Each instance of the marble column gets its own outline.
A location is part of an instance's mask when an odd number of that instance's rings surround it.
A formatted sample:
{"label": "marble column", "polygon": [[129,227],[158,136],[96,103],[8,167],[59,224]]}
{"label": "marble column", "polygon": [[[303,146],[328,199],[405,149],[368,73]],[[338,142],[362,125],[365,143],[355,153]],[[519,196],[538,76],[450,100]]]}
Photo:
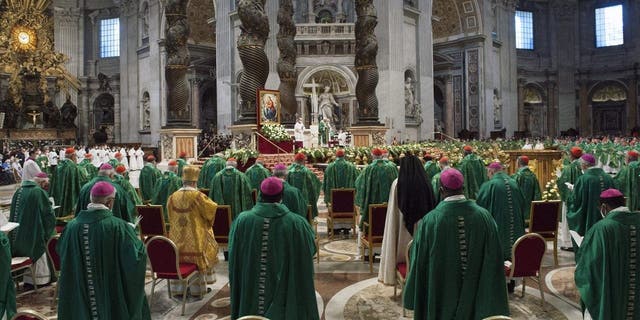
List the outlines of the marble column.
{"label": "marble column", "polygon": [[555,81],[547,80],[545,83],[547,99],[547,123],[546,134],[550,136],[557,136],[559,133],[557,129],[558,127],[557,116],[557,84]]}
{"label": "marble column", "polygon": [[[111,85],[113,90],[114,102],[114,119],[121,119],[122,112],[121,111],[121,99],[120,89],[121,87],[118,80],[118,82]],[[118,143],[122,142],[121,135],[121,121],[114,121],[113,138],[112,143]]]}
{"label": "marble column", "polygon": [[116,101],[115,112],[115,122],[114,135],[115,141],[119,143],[125,141],[139,141],[138,137],[139,121],[140,115],[137,108],[140,98],[138,90],[139,68],[139,64],[137,51],[138,45],[138,29],[139,25],[138,14],[138,6],[139,2],[135,0],[120,1],[120,56],[119,60],[120,64],[119,83],[118,97],[114,96]]}
{"label": "marble column", "polygon": [[526,83],[526,79],[521,78],[517,80],[518,85],[517,102],[518,124],[518,131],[524,131],[527,125],[526,124],[527,118],[525,113],[524,102],[524,91]]}
{"label": "marble column", "polygon": [[576,52],[579,46],[577,35],[578,16],[577,18],[577,0],[553,0],[551,7],[553,11],[553,15],[549,22],[549,30],[555,30],[556,38],[549,41],[553,58],[557,61],[563,63],[557,63],[558,73],[558,104],[559,130],[564,131],[570,128],[575,128],[582,134],[587,128],[576,128],[577,126],[575,89]]}
{"label": "marble column", "polygon": [[592,134],[591,117],[591,111],[589,107],[588,94],[588,85],[589,81],[585,79],[580,79],[577,83],[579,87],[579,123],[578,130],[581,136],[587,136]]}
{"label": "marble column", "polygon": [[218,130],[224,132],[234,119],[232,117],[236,99],[232,99],[237,87],[233,74],[235,62],[235,46],[233,45],[234,37],[234,29],[232,25],[232,19],[230,15],[231,9],[231,1],[217,1],[216,10],[215,28],[216,34],[216,86],[217,116]]}
{"label": "marble column", "polygon": [[446,110],[445,114],[446,116],[445,129],[444,133],[450,136],[455,136],[454,121],[455,112],[454,107],[454,97],[453,82],[453,78],[450,73],[445,76],[446,86],[446,96],[445,100],[446,106]]}
{"label": "marble column", "polygon": [[165,0],[165,15],[166,19],[165,30],[165,44],[167,56],[167,61],[165,69],[167,112],[167,127],[188,127],[192,125],[191,120],[192,108],[188,105],[189,101],[189,86],[187,78],[187,70],[190,62],[190,58],[187,46],[187,41],[190,32],[187,19],[187,8],[188,0]]}
{"label": "marble column", "polygon": [[[383,0],[361,0],[356,3],[357,17],[355,27],[356,46],[355,65],[358,75],[356,87],[356,94],[358,101],[358,115],[357,126],[379,125],[379,102],[377,96],[377,91],[379,76],[377,61],[378,49],[378,41],[376,33],[381,35],[382,41],[380,47],[395,51],[400,54],[392,55],[390,51],[386,56],[381,56],[382,68],[392,69],[391,64],[394,64],[393,71],[397,70],[398,58],[401,54],[401,46],[393,46],[388,43],[392,41],[398,41],[401,30],[398,23],[392,23],[391,19],[399,19],[398,12],[402,10],[402,3]],[[403,83],[403,76],[398,78],[390,73],[384,76],[388,84],[396,82]],[[382,15],[381,24],[385,29],[380,28],[376,30],[378,23],[378,17],[376,5],[381,8]],[[390,89],[387,95],[391,95],[395,92],[403,91]],[[380,87],[385,88],[384,84]]]}
{"label": "marble column", "polygon": [[84,144],[88,144],[89,128],[90,118],[89,120],[90,108],[90,99],[93,91],[89,87],[88,80],[85,76],[80,78],[81,84],[81,89],[79,93],[79,98],[77,106],[78,108],[78,117],[77,121],[78,131],[78,140]]}
{"label": "marble column", "polygon": [[[69,59],[65,65],[67,72],[76,77],[84,76],[84,51],[82,47],[84,36],[84,21],[81,17],[81,10],[78,8],[68,7],[54,7],[54,27],[56,32],[54,32],[54,43],[56,51],[65,55]],[[69,94],[73,103],[78,106],[78,92],[75,90],[69,90]],[[55,102],[60,107],[62,103],[66,100],[65,94],[61,94]]]}
{"label": "marble column", "polygon": [[[433,138],[433,134],[435,125],[433,117],[434,111],[434,99],[433,62],[432,4],[432,0],[419,0],[418,5],[419,13],[416,33],[415,37],[417,42],[417,74],[420,103],[423,123],[420,126],[420,130],[418,140],[429,139]],[[447,127],[448,132],[453,132],[453,101],[451,98],[451,112],[446,114],[449,121],[449,114],[451,117],[451,128]],[[447,90],[451,89],[451,77],[447,77]],[[453,96],[453,90],[450,95]],[[402,5],[404,8],[404,0]]]}
{"label": "marble column", "polygon": [[627,95],[628,99],[627,102],[628,106],[627,117],[627,133],[637,125],[637,115],[638,111],[637,102],[637,80],[635,75],[629,79],[628,93]]}

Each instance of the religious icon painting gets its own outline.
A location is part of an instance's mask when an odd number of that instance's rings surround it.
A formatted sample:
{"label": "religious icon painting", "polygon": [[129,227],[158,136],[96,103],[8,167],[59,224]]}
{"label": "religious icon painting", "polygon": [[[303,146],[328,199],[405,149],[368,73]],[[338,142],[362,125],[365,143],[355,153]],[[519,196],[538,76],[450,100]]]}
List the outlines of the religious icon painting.
{"label": "religious icon painting", "polygon": [[257,105],[258,121],[258,125],[270,123],[280,123],[281,113],[280,91],[272,90],[258,90]]}

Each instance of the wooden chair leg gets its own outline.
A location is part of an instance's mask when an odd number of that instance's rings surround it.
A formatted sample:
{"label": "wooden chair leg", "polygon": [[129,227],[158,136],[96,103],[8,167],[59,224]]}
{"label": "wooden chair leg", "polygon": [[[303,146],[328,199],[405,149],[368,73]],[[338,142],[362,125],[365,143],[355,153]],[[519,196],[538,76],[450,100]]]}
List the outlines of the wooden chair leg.
{"label": "wooden chair leg", "polygon": [[35,261],[30,267],[31,276],[33,281],[34,292],[37,292],[37,283],[36,278],[35,265]]}
{"label": "wooden chair leg", "polygon": [[526,296],[525,295],[526,281],[526,277],[523,277],[522,280],[523,281],[522,286],[522,297]]}
{"label": "wooden chair leg", "polygon": [[[156,283],[156,279],[154,278],[152,278],[152,284],[151,293],[149,299],[149,308],[151,308],[154,294],[154,291]],[[169,292],[169,297],[171,294],[169,290]]]}
{"label": "wooden chair leg", "polygon": [[541,279],[541,275],[539,271],[538,273],[538,277],[539,289],[541,297],[541,305],[543,310],[546,311],[545,306],[545,301],[544,296],[543,285]]}
{"label": "wooden chair leg", "polygon": [[333,220],[330,215],[328,218],[327,216],[327,221],[329,240],[333,240],[334,236],[333,227]]}

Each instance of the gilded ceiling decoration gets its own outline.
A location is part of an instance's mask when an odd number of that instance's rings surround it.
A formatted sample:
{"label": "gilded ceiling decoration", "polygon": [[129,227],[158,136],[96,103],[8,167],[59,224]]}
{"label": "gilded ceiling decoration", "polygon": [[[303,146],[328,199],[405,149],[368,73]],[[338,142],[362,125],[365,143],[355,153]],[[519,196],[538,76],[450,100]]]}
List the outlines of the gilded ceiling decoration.
{"label": "gilded ceiling decoration", "polygon": [[462,34],[476,33],[479,31],[480,23],[475,0],[434,0],[433,5],[432,14],[435,19],[432,21],[433,39],[439,39]]}
{"label": "gilded ceiling decoration", "polygon": [[524,103],[535,104],[541,103],[543,102],[542,97],[540,93],[537,89],[530,87],[525,87],[524,90]]}
{"label": "gilded ceiling decoration", "polygon": [[592,99],[593,102],[604,102],[611,101],[616,102],[625,101],[627,98],[627,94],[624,88],[619,85],[615,84],[610,84],[599,89],[593,94]]}

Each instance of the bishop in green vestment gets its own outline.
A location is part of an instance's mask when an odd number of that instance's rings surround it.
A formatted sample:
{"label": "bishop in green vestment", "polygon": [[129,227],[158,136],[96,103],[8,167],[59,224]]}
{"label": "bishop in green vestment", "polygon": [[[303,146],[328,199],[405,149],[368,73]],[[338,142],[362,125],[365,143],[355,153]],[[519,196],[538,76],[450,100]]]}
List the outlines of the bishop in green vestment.
{"label": "bishop in green vestment", "polygon": [[128,194],[133,201],[135,205],[141,205],[143,204],[139,194],[130,182],[128,178],[128,174],[124,165],[120,164],[116,169],[116,173],[113,179],[113,182],[121,186],[124,191]]}
{"label": "bishop in green vestment", "polygon": [[162,173],[156,168],[155,161],[155,156],[149,155],[147,158],[147,162],[142,169],[139,176],[139,187],[143,203],[150,201],[153,197],[157,181],[161,179]]}
{"label": "bishop in green vestment", "polygon": [[574,185],[579,177],[582,175],[582,171],[581,167],[580,158],[582,155],[582,149],[577,147],[573,147],[570,151],[570,164],[563,166],[561,173],[557,180],[557,187],[562,201],[567,201],[571,192],[568,188],[567,183]]}
{"label": "bishop in green vestment", "polygon": [[144,288],[147,257],[144,245],[137,235],[134,228],[122,219],[114,217],[110,209],[115,199],[116,190],[110,183],[102,181],[95,184],[91,190],[91,203],[86,210],[79,211],[77,217],[68,223],[61,236],[56,249],[60,256],[61,272],[58,284],[58,319],[80,320],[93,319],[151,319]]}
{"label": "bishop in green vestment", "polygon": [[627,207],[632,211],[636,211],[640,210],[640,163],[638,160],[638,152],[632,150],[627,153],[627,165],[621,169],[614,179],[615,185],[627,198]]}
{"label": "bishop in green vestment", "polygon": [[501,244],[502,260],[510,260],[512,245],[520,236],[524,235],[524,220],[525,200],[515,180],[508,176],[503,170],[502,165],[498,162],[493,162],[488,168],[490,180],[482,185],[481,189],[478,193],[477,204],[482,207],[488,210],[495,220],[499,233],[499,239]]}
{"label": "bishop in green vestment", "polygon": [[56,211],[56,216],[63,217],[74,214],[77,211],[75,207],[78,201],[78,196],[81,188],[87,181],[84,171],[77,166],[75,149],[69,147],[65,152],[65,159],[59,162],[56,168],[56,173],[50,187],[50,194],[55,200],[55,204],[60,206]]}
{"label": "bishop in green vestment", "polygon": [[531,202],[541,200],[541,194],[539,182],[535,174],[530,169],[528,165],[530,159],[526,156],[520,156],[517,161],[519,167],[518,170],[512,177],[516,182],[522,193],[524,198],[524,215],[525,219],[530,216],[530,212]]}
{"label": "bishop in green vestment", "polygon": [[25,283],[43,285],[50,282],[50,274],[45,253],[47,242],[53,233],[56,221],[55,216],[50,202],[48,193],[37,185],[37,183],[31,180],[24,180],[13,196],[11,204],[9,221],[19,223],[19,227],[10,232],[12,256],[21,257],[29,257],[35,263],[36,279],[28,278],[25,277]]}
{"label": "bishop in green vestment", "polygon": [[599,197],[600,193],[607,189],[614,187],[613,179],[600,168],[595,167],[596,161],[595,157],[590,154],[584,154],[580,160],[584,174],[578,178],[573,188],[573,192],[570,193],[568,201],[569,206],[567,216],[570,230],[576,231],[579,235],[584,236],[593,225],[602,219],[599,207]]}
{"label": "bishop in green vestment", "polygon": [[322,188],[324,193],[324,200],[327,205],[332,202],[331,195],[331,189],[350,188],[355,188],[355,182],[359,174],[357,169],[354,164],[344,158],[344,150],[340,149],[336,151],[336,159],[327,166],[324,173]]}
{"label": "bishop in green vestment", "polygon": [[299,189],[290,185],[286,180],[288,172],[287,167],[283,164],[275,164],[273,172],[273,176],[278,178],[282,180],[284,187],[282,197],[282,204],[286,206],[290,211],[299,215],[307,219],[307,206],[304,195],[302,193]]}
{"label": "bishop in green vestment", "polygon": [[271,177],[264,180],[261,186],[262,199],[252,210],[241,213],[234,221],[229,236],[229,274],[231,293],[231,318],[235,319],[247,315],[260,315],[270,319],[293,320],[310,320],[319,319],[313,277],[313,256],[316,251],[314,240],[314,233],[306,219],[291,212],[279,202],[282,195],[283,183],[279,178]]}
{"label": "bishop in green vestment", "polygon": [[483,160],[475,154],[473,153],[473,149],[468,145],[464,147],[464,156],[457,168],[458,168],[465,178],[464,181],[464,188],[465,196],[469,199],[476,199],[482,184],[488,180],[485,165]]}
{"label": "bishop in green vestment", "polygon": [[297,153],[294,158],[295,162],[290,165],[288,169],[287,179],[286,181],[291,185],[299,189],[305,198],[306,204],[311,206],[312,214],[315,218],[318,214],[317,203],[321,188],[321,182],[315,174],[304,165],[305,161],[305,156],[301,153]]}
{"label": "bishop in green vestment", "polygon": [[46,173],[51,175],[51,171],[49,166],[49,162],[48,158],[47,153],[39,153],[39,154],[36,159],[36,162],[40,169]]}
{"label": "bishop in green vestment", "polygon": [[269,177],[271,174],[268,169],[264,167],[262,161],[256,161],[256,163],[250,167],[245,171],[245,174],[248,178],[250,182],[252,190],[259,190],[261,182],[265,179]]}
{"label": "bishop in green vestment", "polygon": [[575,272],[575,281],[583,304],[593,319],[599,320],[620,319],[640,319],[640,302],[638,298],[640,294],[640,256],[638,250],[640,223],[640,211],[632,212],[624,206],[625,200],[622,193],[614,189],[609,189],[601,193],[600,198],[601,208],[606,216],[588,230],[580,248],[580,253]]}
{"label": "bishop in green vestment", "polygon": [[114,187],[116,191],[114,203],[111,209],[113,216],[120,218],[127,222],[133,222],[135,215],[135,202],[127,192],[118,184],[113,181],[115,176],[114,169],[107,163],[101,164],[101,167],[97,177],[86,183],[79,192],[78,202],[76,206],[76,214],[83,210],[86,210],[88,205],[90,204],[90,192],[94,185],[100,182],[104,182],[108,183]]}
{"label": "bishop in green vestment", "polygon": [[16,308],[15,286],[11,272],[11,261],[12,257],[9,239],[3,232],[0,232],[0,318],[6,315],[6,319],[12,319],[16,312],[17,306]]}
{"label": "bishop in green vestment", "polygon": [[242,212],[253,208],[253,201],[250,183],[247,177],[240,171],[236,169],[237,161],[233,158],[229,158],[226,163],[227,167],[223,170],[217,173],[213,179],[209,188],[209,198],[219,205],[230,205],[234,219]]}
{"label": "bishop in green vestment", "polygon": [[167,201],[170,195],[181,188],[182,188],[182,179],[177,175],[178,165],[177,161],[171,160],[168,164],[168,170],[164,172],[162,178],[157,182],[154,193],[150,204],[157,205],[162,205],[165,221],[168,221]]}
{"label": "bishop in green vestment", "polygon": [[441,187],[444,200],[418,223],[414,236],[410,257],[410,265],[403,294],[404,307],[414,310],[414,319],[483,319],[490,316],[501,315],[509,316],[508,298],[505,288],[504,264],[497,227],[490,213],[466,198],[463,194],[463,176],[457,169],[448,169],[441,174]]}
{"label": "bishop in green vestment", "polygon": [[211,182],[217,173],[221,171],[225,168],[226,164],[225,158],[223,159],[221,154],[215,154],[211,159],[206,160],[201,169],[197,184],[198,188],[209,188]]}
{"label": "bishop in green vestment", "polygon": [[98,170],[98,169],[94,164],[93,166],[92,159],[93,155],[90,153],[86,153],[84,158],[79,164],[78,162],[78,167],[84,170],[87,180],[90,180],[97,176]]}
{"label": "bishop in green vestment", "polygon": [[428,154],[425,154],[424,158],[425,160],[424,169],[427,175],[427,179],[428,178],[430,182],[436,174],[440,172],[440,167],[438,166],[438,162],[434,160],[432,156]]}
{"label": "bishop in green vestment", "polygon": [[185,151],[181,151],[179,154],[179,158],[176,161],[178,166],[177,169],[177,173],[178,177],[182,177],[182,173],[183,169],[187,164],[186,157],[187,157],[187,153]]}
{"label": "bishop in green vestment", "polygon": [[362,223],[368,221],[368,209],[370,204],[380,204],[388,201],[391,186],[393,182],[398,176],[398,171],[397,167],[388,165],[383,158],[382,150],[375,148],[372,151],[373,162],[366,167],[360,175],[360,180],[356,187],[356,193],[361,195],[360,210],[361,217],[360,228],[362,231]]}
{"label": "bishop in green vestment", "polygon": [[440,190],[441,186],[440,181],[441,173],[450,168],[450,165],[449,158],[444,156],[439,159],[438,163],[440,170],[439,172],[435,174],[431,180],[432,187],[434,192],[435,200],[436,205],[442,201],[443,199],[441,193],[440,195]]}

